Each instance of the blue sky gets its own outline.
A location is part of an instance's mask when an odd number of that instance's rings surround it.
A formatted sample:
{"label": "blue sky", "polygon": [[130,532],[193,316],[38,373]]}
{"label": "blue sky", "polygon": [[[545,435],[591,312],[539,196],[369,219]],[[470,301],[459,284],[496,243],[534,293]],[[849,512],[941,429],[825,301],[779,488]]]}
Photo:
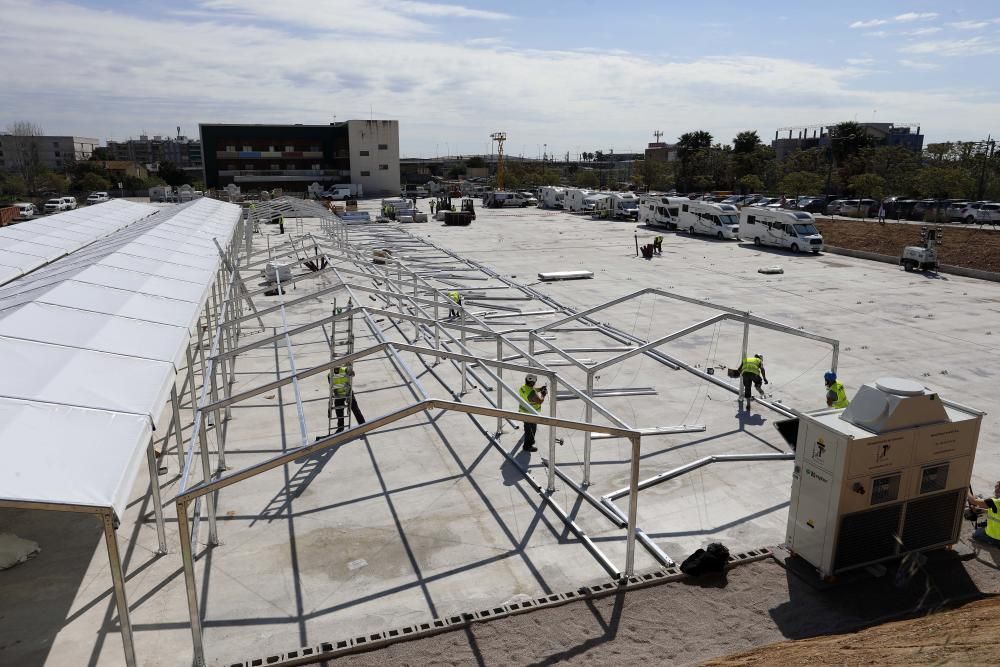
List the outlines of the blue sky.
{"label": "blue sky", "polygon": [[777,128],[854,119],[920,123],[929,141],[977,139],[1000,131],[1000,2],[682,2],[434,2],[418,0],[191,0],[175,2],[0,0],[0,63],[0,128],[19,119],[37,121],[47,132],[119,139],[140,134],[196,133],[198,122],[325,122],[370,116],[400,119],[403,155],[465,154],[489,150],[489,133],[506,130],[510,152],[534,156],[546,149],[557,156],[587,150],[639,150],[661,129],[669,142],[688,130],[705,129],[724,142],[742,129],[754,129],[769,140]]}

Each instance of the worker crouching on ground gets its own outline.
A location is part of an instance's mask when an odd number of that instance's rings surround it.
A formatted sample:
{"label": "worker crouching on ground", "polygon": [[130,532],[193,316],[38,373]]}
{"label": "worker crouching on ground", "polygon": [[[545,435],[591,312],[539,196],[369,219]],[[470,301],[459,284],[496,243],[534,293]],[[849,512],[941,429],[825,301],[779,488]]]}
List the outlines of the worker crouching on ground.
{"label": "worker crouching on ground", "polygon": [[[534,409],[540,413],[543,401],[545,400],[548,390],[546,386],[542,386],[536,390],[535,385],[537,381],[537,376],[530,374],[525,377],[525,384],[519,389],[519,393],[522,400],[531,405]],[[538,451],[535,445],[535,439],[538,424],[534,423],[524,422],[524,441],[523,450],[530,452]],[[530,414],[528,409],[522,405],[519,405],[519,411]]]}
{"label": "worker crouching on ground", "polygon": [[462,298],[459,292],[454,290],[448,292],[448,297],[454,302],[456,306],[449,309],[449,317],[454,318],[460,317],[461,313],[460,307],[462,304]]}
{"label": "worker crouching on ground", "polygon": [[662,248],[663,236],[657,235],[654,239],[653,245],[654,251],[658,255],[662,255]]}
{"label": "worker crouching on ground", "polygon": [[985,511],[987,521],[985,527],[977,527],[973,534],[973,539],[988,546],[1000,548],[1000,500],[1000,480],[995,486],[992,498],[980,499],[972,495],[971,490],[967,497],[967,501],[972,508]]}
{"label": "worker crouching on ground", "polygon": [[345,427],[345,414],[348,401],[350,401],[350,408],[358,424],[364,424],[365,420],[360,410],[352,389],[352,379],[355,374],[353,370],[345,367],[335,367],[329,375],[329,381],[333,394],[335,411],[337,419],[337,433],[343,431]]}
{"label": "worker crouching on ground", "polygon": [[753,357],[745,358],[737,370],[741,374],[744,391],[744,398],[748,406],[752,399],[751,385],[755,386],[760,395],[764,397],[764,392],[762,388],[762,384],[768,384],[763,363],[763,355],[757,354]]}
{"label": "worker crouching on ground", "polygon": [[828,407],[837,408],[847,408],[849,403],[844,386],[837,379],[836,372],[829,371],[824,374],[824,382],[827,390],[826,397],[826,402]]}

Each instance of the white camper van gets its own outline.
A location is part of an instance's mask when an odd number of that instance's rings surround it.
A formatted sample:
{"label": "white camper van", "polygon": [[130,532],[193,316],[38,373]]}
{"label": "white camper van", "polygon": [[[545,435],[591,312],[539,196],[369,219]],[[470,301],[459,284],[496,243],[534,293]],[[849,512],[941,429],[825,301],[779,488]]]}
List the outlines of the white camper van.
{"label": "white camper van", "polygon": [[621,219],[633,219],[638,220],[639,206],[639,199],[633,192],[622,192],[620,193],[612,193],[609,198],[608,204],[610,212],[610,217]]}
{"label": "white camper van", "polygon": [[585,197],[582,206],[582,211],[584,212],[593,214],[603,210],[607,209],[607,203],[610,197],[610,195],[606,193],[595,193]]}
{"label": "white camper van", "polygon": [[522,194],[518,192],[502,192],[492,191],[483,194],[483,206],[487,208],[524,207],[528,205],[527,198]]}
{"label": "white camper van", "polygon": [[546,208],[564,208],[564,201],[566,192],[564,188],[553,186],[543,186],[539,192],[539,206]]}
{"label": "white camper van", "polygon": [[678,228],[691,234],[702,234],[714,236],[720,239],[739,239],[739,211],[735,205],[727,204],[692,201],[690,203],[682,204],[678,222]]}
{"label": "white camper van", "polygon": [[587,189],[571,188],[566,190],[563,205],[564,210],[572,212],[579,212],[583,211],[584,202],[587,197],[595,193],[595,191]]}
{"label": "white camper van", "polygon": [[687,205],[692,202],[686,197],[671,197],[663,195],[644,195],[640,197],[638,222],[649,226],[662,227],[671,230],[677,230],[679,218],[682,205]]}
{"label": "white camper van", "polygon": [[752,240],[756,246],[767,245],[790,249],[794,252],[807,251],[818,253],[823,250],[823,239],[814,224],[814,217],[809,212],[751,207],[744,207],[740,213],[739,235],[745,240]]}

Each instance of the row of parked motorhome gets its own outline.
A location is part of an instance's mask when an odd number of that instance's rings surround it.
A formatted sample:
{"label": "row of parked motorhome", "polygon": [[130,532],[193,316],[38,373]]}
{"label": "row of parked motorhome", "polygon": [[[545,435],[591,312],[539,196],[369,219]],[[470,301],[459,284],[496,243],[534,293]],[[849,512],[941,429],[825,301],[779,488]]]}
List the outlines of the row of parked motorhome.
{"label": "row of parked motorhome", "polygon": [[639,198],[634,192],[603,192],[579,188],[566,188],[555,186],[540,187],[538,206],[544,208],[562,209],[572,212],[584,212],[616,219],[638,219],[639,211]]}
{"label": "row of parked motorhome", "polygon": [[639,202],[638,222],[651,227],[712,236],[720,240],[729,239],[752,241],[756,246],[772,246],[790,249],[794,252],[820,252],[823,248],[823,239],[815,226],[812,214],[802,211],[749,206],[740,209],[731,204],[694,201],[687,198],[661,195],[643,195]]}

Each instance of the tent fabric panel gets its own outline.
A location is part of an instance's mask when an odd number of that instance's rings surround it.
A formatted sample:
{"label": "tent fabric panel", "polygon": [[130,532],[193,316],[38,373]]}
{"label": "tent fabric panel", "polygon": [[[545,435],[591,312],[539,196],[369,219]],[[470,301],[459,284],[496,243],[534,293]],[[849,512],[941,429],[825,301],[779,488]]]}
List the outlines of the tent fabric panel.
{"label": "tent fabric panel", "polygon": [[147,417],[58,405],[0,398],[0,458],[5,462],[0,468],[0,498],[17,501],[112,507],[120,518],[124,516],[127,500],[142,462],[152,429]]}
{"label": "tent fabric panel", "polygon": [[162,278],[127,270],[96,265],[83,270],[74,277],[76,281],[108,286],[131,291],[199,303],[207,290],[207,286],[186,281]]}
{"label": "tent fabric panel", "polygon": [[131,292],[125,290],[75,281],[67,281],[46,292],[38,298],[39,302],[82,309],[119,316],[184,327],[190,330],[197,321],[200,311],[199,305],[188,301]]}

